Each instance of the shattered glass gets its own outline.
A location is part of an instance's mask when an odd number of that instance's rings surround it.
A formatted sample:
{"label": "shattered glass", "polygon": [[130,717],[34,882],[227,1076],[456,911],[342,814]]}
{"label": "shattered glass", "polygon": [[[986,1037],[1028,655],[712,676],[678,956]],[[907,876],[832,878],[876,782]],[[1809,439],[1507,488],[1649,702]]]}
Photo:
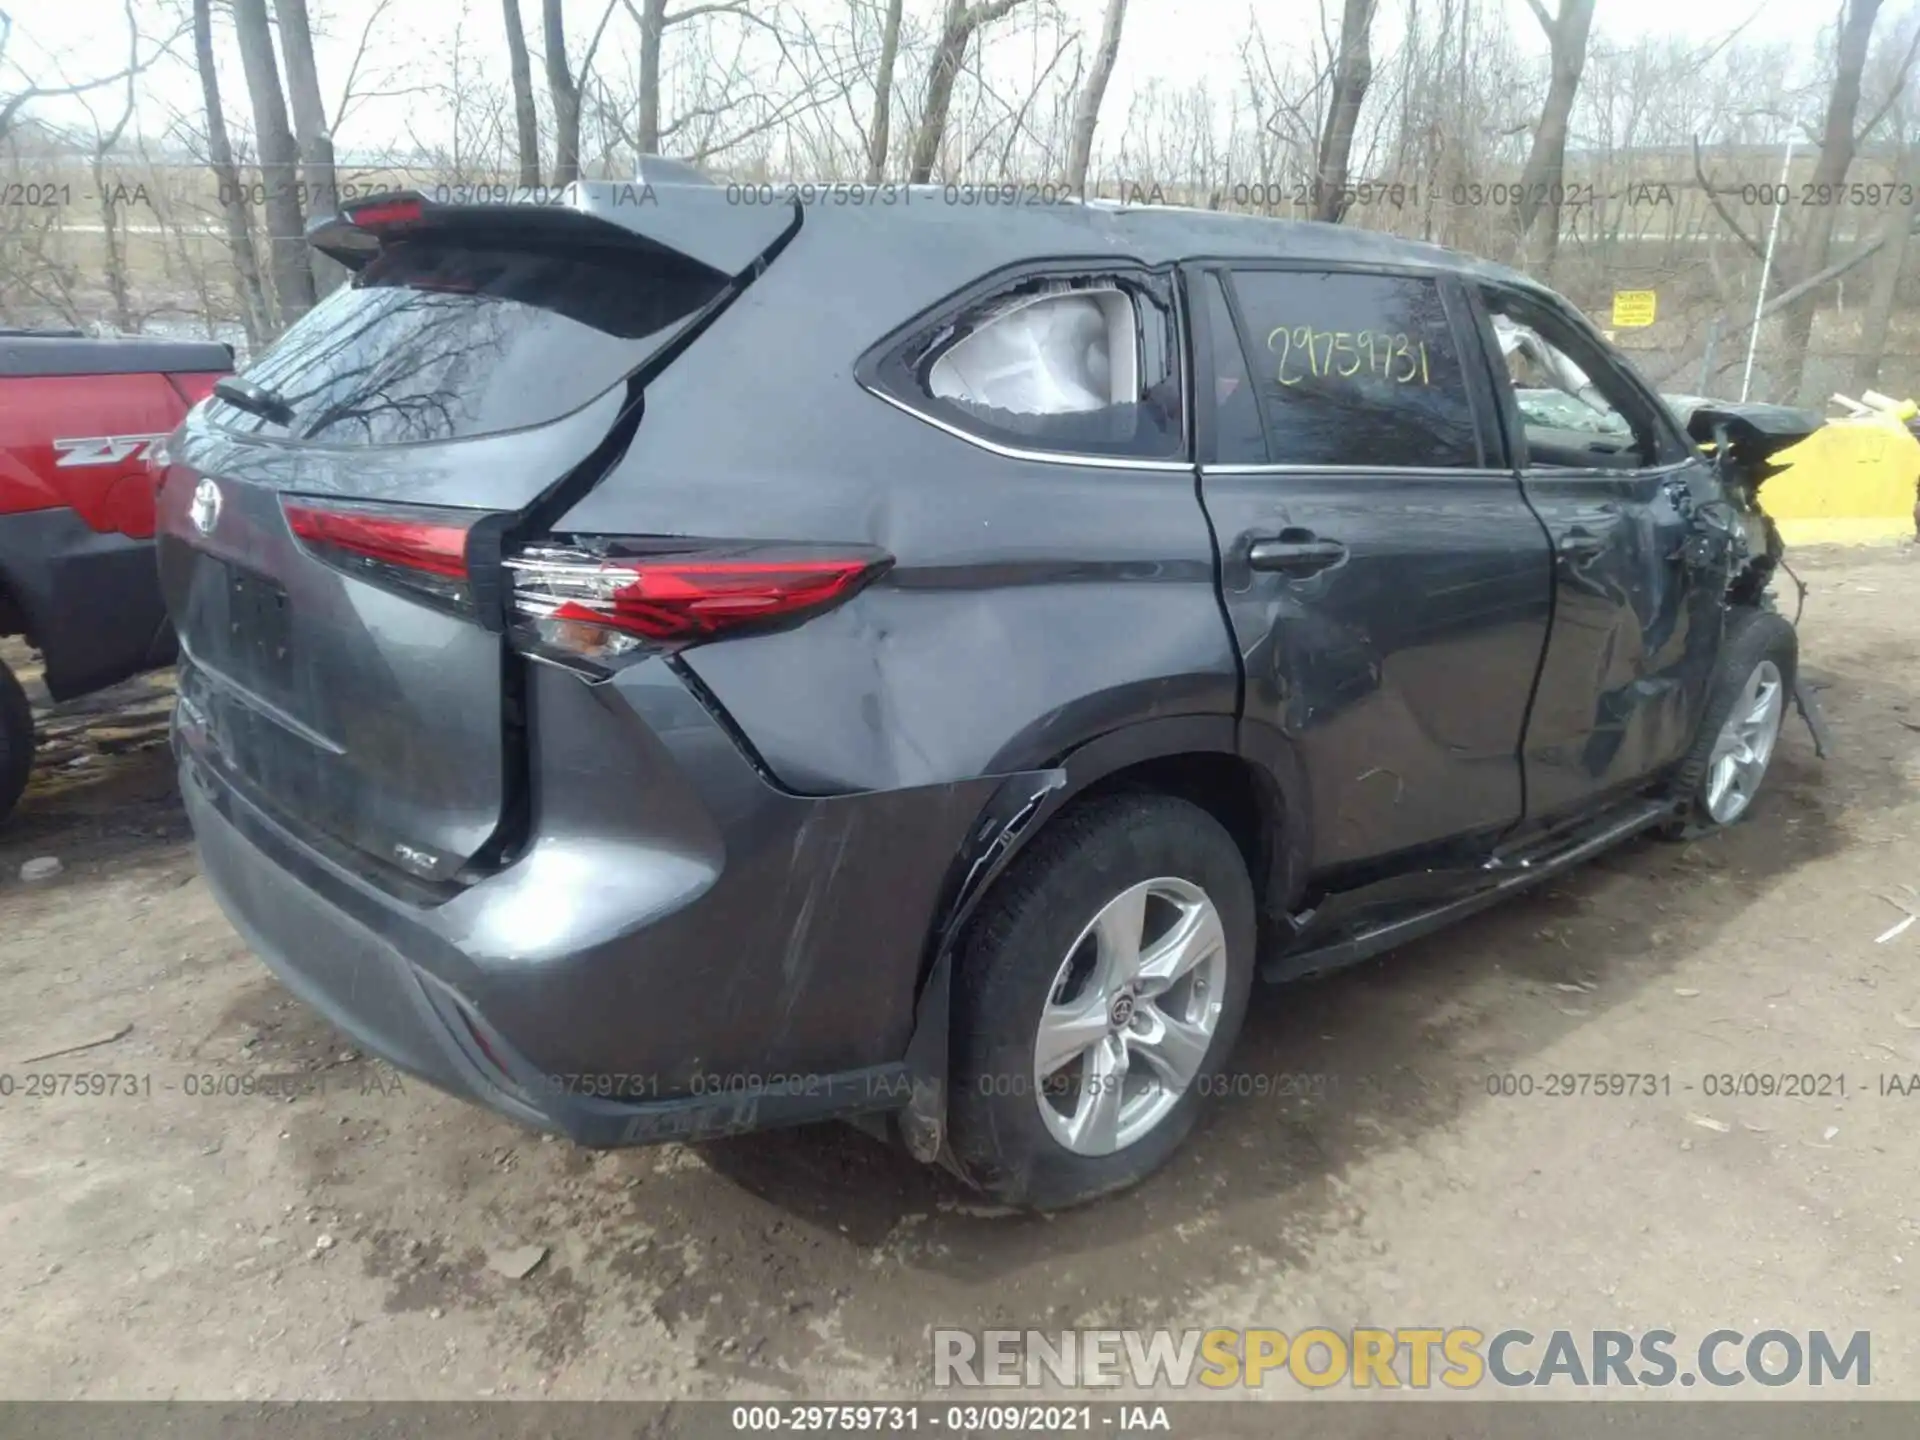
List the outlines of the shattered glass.
{"label": "shattered glass", "polygon": [[1090,412],[1136,399],[1138,366],[1130,300],[1117,289],[1046,294],[1019,298],[982,320],[972,332],[941,355],[928,374],[933,396],[1021,414],[1054,415]]}

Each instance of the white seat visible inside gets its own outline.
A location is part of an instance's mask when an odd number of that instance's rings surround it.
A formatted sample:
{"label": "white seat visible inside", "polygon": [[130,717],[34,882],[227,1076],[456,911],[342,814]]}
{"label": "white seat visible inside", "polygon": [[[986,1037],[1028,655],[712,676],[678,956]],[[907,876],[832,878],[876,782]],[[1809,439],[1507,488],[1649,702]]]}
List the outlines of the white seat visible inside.
{"label": "white seat visible inside", "polygon": [[927,379],[933,396],[1028,415],[1084,413],[1135,401],[1139,398],[1139,342],[1131,298],[1118,288],[1050,291],[1019,297],[981,321],[972,332],[945,351],[933,365]]}

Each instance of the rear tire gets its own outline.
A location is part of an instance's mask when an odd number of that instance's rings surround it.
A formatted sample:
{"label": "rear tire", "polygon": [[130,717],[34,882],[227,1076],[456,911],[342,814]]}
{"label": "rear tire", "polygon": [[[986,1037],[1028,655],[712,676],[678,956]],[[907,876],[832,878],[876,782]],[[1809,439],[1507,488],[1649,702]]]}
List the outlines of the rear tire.
{"label": "rear tire", "polygon": [[0,661],[0,820],[4,820],[14,807],[25,787],[32,768],[35,736],[31,707],[19,682],[6,665]]}
{"label": "rear tire", "polygon": [[1204,809],[1174,797],[1140,794],[1097,798],[1068,811],[1047,828],[998,883],[967,930],[954,980],[955,1058],[950,1108],[951,1146],[962,1170],[981,1190],[1002,1203],[1043,1210],[1065,1208],[1132,1185],[1162,1166],[1185,1139],[1242,1026],[1254,969],[1255,903],[1243,857],[1229,833]]}
{"label": "rear tire", "polygon": [[1687,807],[1667,832],[1675,838],[1706,834],[1735,823],[1749,812],[1775,753],[1797,675],[1797,636],[1791,624],[1772,610],[1741,608],[1732,611],[1700,729],[1676,776],[1673,791]]}

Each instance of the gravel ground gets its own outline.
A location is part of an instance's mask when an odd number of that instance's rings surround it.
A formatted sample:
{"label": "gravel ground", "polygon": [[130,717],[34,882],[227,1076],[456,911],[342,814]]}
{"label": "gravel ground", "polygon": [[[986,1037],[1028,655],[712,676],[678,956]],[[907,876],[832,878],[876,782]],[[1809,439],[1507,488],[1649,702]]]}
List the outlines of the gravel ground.
{"label": "gravel ground", "polygon": [[[1920,809],[1920,633],[1913,549],[1808,553],[1803,653],[1819,679],[1840,754],[1822,763],[1792,721],[1763,802],[1734,832],[1688,845],[1636,842],[1535,893],[1340,977],[1258,994],[1236,1062],[1249,1094],[1217,1101],[1176,1163],[1137,1192],[1055,1219],[996,1215],[951,1183],[841,1126],[605,1155],[538,1138],[362,1058],[251,960],[200,883],[164,751],[164,676],[47,715],[48,754],[22,809],[0,832],[0,1074],[15,1077],[0,1117],[0,1396],[54,1398],[841,1397],[921,1394],[930,1381],[929,1326],[1443,1325],[1713,1329],[1871,1330],[1875,1397],[1920,1398],[1920,1274],[1920,1098],[1884,1093],[1885,1076],[1920,1076],[1920,926],[1876,944],[1920,883],[1912,841]],[[1596,1071],[1668,1075],[1670,1093],[1630,1098],[1489,1095],[1489,1077]],[[1708,1076],[1751,1072],[1844,1076],[1845,1097],[1710,1096]],[[82,1072],[133,1077],[136,1094],[27,1097],[28,1075]],[[24,884],[20,866],[41,855],[62,861],[54,879]],[[291,1099],[243,1093],[265,1077],[297,1077]]]}

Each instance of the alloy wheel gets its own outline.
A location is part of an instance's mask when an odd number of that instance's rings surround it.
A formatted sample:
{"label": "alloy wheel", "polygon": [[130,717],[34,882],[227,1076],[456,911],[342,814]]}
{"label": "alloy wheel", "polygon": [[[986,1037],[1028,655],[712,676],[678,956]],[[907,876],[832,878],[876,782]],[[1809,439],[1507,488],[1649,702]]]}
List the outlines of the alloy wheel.
{"label": "alloy wheel", "polygon": [[1762,660],[1753,670],[1720,729],[1708,763],[1705,808],[1712,821],[1725,826],[1747,810],[1762,781],[1780,733],[1784,713],[1785,691],[1781,672],[1773,660]]}
{"label": "alloy wheel", "polygon": [[1226,939],[1219,912],[1204,890],[1185,879],[1164,876],[1132,886],[1106,903],[1075,940],[1057,971],[1036,1035],[1034,1077],[1041,1114],[1052,1136],[1069,1151],[1086,1156],[1109,1155],[1142,1139],[1172,1111],[1200,1072],[1221,1017],[1227,978]]}

